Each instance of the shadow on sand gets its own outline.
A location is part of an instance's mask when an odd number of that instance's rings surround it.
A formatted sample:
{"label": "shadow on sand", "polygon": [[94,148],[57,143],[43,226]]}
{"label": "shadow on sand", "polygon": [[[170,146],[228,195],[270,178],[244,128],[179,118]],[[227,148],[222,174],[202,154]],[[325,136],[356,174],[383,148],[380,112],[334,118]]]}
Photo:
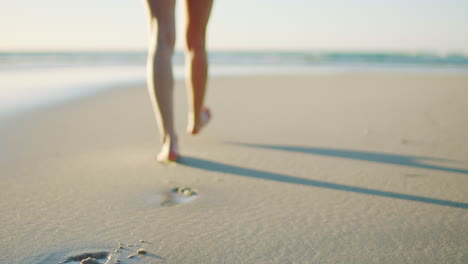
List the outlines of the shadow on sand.
{"label": "shadow on sand", "polygon": [[[295,184],[335,190],[364,194],[424,203],[459,208],[468,209],[468,203],[457,202],[407,194],[391,192],[352,186],[296,177],[289,175],[241,167],[192,157],[185,156],[180,159],[179,163],[186,166],[214,172],[225,173],[266,180]],[[416,157],[387,154],[366,152],[342,150],[319,148],[293,147],[285,146],[259,145],[234,143],[236,145],[250,147],[298,152],[321,155],[364,160],[385,163],[403,165],[423,168],[440,170],[453,172],[468,173],[464,170],[435,166],[418,163],[418,160],[425,159],[437,160],[438,159]]]}
{"label": "shadow on sand", "polygon": [[463,169],[440,166],[431,165],[423,163],[425,161],[431,161],[454,162],[450,160],[437,158],[402,155],[383,153],[358,151],[354,150],[333,149],[329,148],[307,147],[272,145],[249,144],[241,143],[228,143],[234,145],[255,148],[295,152],[316,155],[335,157],[349,159],[359,160],[405,166],[436,170],[450,172],[468,174],[468,170]]}

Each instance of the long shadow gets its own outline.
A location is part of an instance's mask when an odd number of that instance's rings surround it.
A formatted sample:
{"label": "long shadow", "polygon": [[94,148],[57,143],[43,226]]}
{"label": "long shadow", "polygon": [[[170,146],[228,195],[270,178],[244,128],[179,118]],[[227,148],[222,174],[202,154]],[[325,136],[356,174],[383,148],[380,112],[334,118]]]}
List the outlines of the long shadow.
{"label": "long shadow", "polygon": [[327,182],[308,179],[282,174],[246,168],[192,157],[184,156],[179,161],[180,164],[190,167],[214,172],[234,174],[236,175],[267,180],[315,187],[350,192],[385,197],[404,200],[420,202],[430,204],[446,206],[458,208],[468,209],[468,204],[466,203],[437,199],[426,197],[405,194],[371,189]]}
{"label": "long shadow", "polygon": [[316,155],[336,157],[349,159],[369,161],[373,162],[400,165],[435,170],[468,174],[468,170],[441,166],[431,165],[422,163],[422,161],[441,161],[450,162],[450,160],[436,158],[402,155],[383,153],[359,151],[352,150],[311,147],[286,146],[280,145],[264,145],[256,144],[234,143],[228,143],[230,144],[254,148],[268,149],[303,153]]}

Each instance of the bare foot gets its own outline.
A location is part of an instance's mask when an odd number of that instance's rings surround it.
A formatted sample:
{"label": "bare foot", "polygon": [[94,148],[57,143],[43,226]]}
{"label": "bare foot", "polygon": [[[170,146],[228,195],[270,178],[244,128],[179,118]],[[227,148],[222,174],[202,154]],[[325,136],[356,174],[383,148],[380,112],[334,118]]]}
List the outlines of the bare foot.
{"label": "bare foot", "polygon": [[160,152],[157,157],[157,160],[162,163],[175,162],[179,159],[180,155],[178,149],[178,147],[177,140],[166,140],[163,144]]}
{"label": "bare foot", "polygon": [[210,121],[211,117],[211,112],[209,108],[205,107],[204,107],[201,113],[201,115],[198,122],[192,118],[189,118],[189,123],[187,131],[189,134],[194,135],[198,134],[203,127]]}

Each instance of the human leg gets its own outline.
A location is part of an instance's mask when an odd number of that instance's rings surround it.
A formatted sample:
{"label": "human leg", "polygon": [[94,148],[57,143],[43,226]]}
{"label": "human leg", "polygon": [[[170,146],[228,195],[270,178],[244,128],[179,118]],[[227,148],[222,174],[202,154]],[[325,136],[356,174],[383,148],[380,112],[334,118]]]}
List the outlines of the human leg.
{"label": "human leg", "polygon": [[174,124],[173,103],[173,95],[174,83],[172,69],[172,56],[174,51],[175,39],[175,0],[147,0],[147,6],[149,17],[150,30],[147,69],[148,88],[151,100],[156,117],[160,134],[160,140],[162,145],[162,149],[158,156],[158,161],[173,161],[178,158],[177,141]]}
{"label": "human leg", "polygon": [[208,72],[207,54],[205,45],[206,33],[206,29],[212,8],[213,0],[186,0],[187,12],[186,41],[186,63],[188,99],[189,111],[187,132],[191,134],[197,134],[202,127],[208,122],[211,117],[209,109],[204,106],[204,100],[205,96]]}

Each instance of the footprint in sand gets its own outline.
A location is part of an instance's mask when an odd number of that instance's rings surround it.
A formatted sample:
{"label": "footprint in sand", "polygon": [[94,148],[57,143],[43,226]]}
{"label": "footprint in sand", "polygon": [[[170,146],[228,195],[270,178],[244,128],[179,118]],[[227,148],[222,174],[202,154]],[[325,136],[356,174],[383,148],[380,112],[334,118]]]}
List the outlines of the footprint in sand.
{"label": "footprint in sand", "polygon": [[65,258],[61,263],[60,261],[61,264],[66,263],[78,263],[82,262],[87,259],[91,259],[86,263],[92,263],[92,259],[97,260],[95,261],[107,259],[109,255],[109,252],[101,251],[99,252],[92,252],[88,253],[88,252],[76,254]]}
{"label": "footprint in sand", "polygon": [[186,203],[191,201],[195,199],[198,195],[197,191],[191,188],[187,187],[181,188],[182,187],[178,187],[173,189],[169,192],[165,194],[163,198],[163,203],[162,201],[161,206],[167,207],[168,206],[173,206],[182,203]]}
{"label": "footprint in sand", "polygon": [[76,254],[67,257],[60,263],[63,264],[105,264],[126,263],[125,259],[126,260],[133,259],[132,263],[140,262],[143,257],[148,257],[160,260],[163,260],[163,258],[153,254],[146,252],[148,251],[141,247],[145,244],[152,244],[148,242],[140,239],[140,244],[126,244],[120,243],[110,252],[105,251],[95,252],[88,252]]}

